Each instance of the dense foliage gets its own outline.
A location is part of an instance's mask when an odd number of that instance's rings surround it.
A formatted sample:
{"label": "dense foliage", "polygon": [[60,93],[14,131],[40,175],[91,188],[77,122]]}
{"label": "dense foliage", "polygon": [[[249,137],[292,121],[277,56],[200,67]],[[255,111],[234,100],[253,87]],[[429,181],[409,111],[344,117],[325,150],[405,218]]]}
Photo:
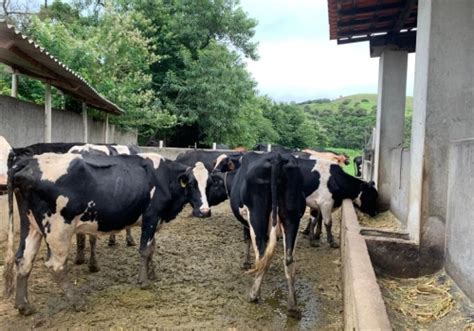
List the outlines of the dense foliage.
{"label": "dense foliage", "polygon": [[[247,15],[236,0],[111,0],[103,1],[81,0],[61,1],[46,1],[38,12],[26,17],[9,16],[9,19],[93,85],[99,92],[126,111],[125,115],[112,118],[113,123],[129,129],[138,129],[140,144],[148,144],[163,139],[167,145],[178,146],[197,145],[208,146],[215,142],[229,145],[250,147],[258,143],[279,144],[295,148],[335,146],[360,148],[374,123],[374,112],[348,103],[339,105],[337,109],[325,109],[331,102],[327,99],[311,100],[299,105],[291,103],[276,103],[267,97],[258,95],[255,82],[247,70],[244,59],[258,59],[257,44],[252,40],[257,22]],[[42,83],[22,76],[20,80],[19,93],[20,99],[43,103],[44,88]],[[56,107],[65,106],[69,110],[80,111],[80,102],[69,97],[64,98],[53,88],[53,103]],[[9,74],[0,71],[0,93],[9,94]],[[100,117],[101,112],[92,112],[93,116]]]}

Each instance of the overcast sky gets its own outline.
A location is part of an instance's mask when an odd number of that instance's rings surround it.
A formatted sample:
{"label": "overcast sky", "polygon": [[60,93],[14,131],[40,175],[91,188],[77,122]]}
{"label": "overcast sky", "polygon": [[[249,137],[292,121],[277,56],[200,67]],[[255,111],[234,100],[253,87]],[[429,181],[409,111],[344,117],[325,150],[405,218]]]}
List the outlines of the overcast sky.
{"label": "overcast sky", "polygon": [[[370,58],[368,42],[353,43],[346,45],[337,45],[336,40],[329,41],[329,29],[327,5],[327,0],[241,0],[241,5],[250,17],[257,19],[258,23],[254,40],[259,43],[258,51],[260,56],[259,61],[248,61],[248,68],[257,82],[260,93],[265,94],[278,101],[301,101],[318,98],[336,98],[342,95],[348,95],[358,93],[377,93],[378,70],[379,58]],[[414,55],[409,55],[409,63],[407,85],[407,95],[413,95],[413,79]]]}

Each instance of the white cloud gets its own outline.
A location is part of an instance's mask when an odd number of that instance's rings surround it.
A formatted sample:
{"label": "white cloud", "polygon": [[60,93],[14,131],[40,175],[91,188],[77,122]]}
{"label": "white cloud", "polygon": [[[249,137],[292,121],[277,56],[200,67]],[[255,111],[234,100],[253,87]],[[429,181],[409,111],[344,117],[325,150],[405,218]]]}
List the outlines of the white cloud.
{"label": "white cloud", "polygon": [[[332,98],[357,93],[377,93],[379,58],[370,58],[368,42],[355,43],[346,45],[337,45],[336,41],[329,41],[329,30],[327,6],[327,1],[301,0],[243,0],[241,5],[248,12],[250,17],[256,18],[259,22],[254,40],[259,42],[259,61],[247,61],[248,69],[258,83],[258,88],[262,94],[266,94],[278,101],[300,101],[317,98],[327,97]],[[409,61],[407,94],[412,95],[414,58],[410,55]]]}

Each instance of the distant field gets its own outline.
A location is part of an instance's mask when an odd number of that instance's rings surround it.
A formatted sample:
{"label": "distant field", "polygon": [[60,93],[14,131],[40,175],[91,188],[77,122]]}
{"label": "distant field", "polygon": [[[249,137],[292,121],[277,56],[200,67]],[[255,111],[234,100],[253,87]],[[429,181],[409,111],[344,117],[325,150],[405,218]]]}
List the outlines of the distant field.
{"label": "distant field", "polygon": [[347,154],[350,158],[350,164],[344,167],[344,171],[349,174],[354,176],[355,175],[355,171],[353,161],[354,157],[356,157],[362,155],[362,151],[358,150],[349,149],[332,147],[328,147],[327,150],[330,150],[339,153],[343,153]]}
{"label": "distant field", "polygon": [[[377,101],[377,94],[356,94],[354,95],[346,96],[331,100],[327,102],[321,102],[321,100],[308,101],[304,103],[300,104],[306,111],[317,110],[331,110],[336,111],[342,103],[349,108],[359,109],[361,108],[366,110],[370,113],[376,111]],[[412,113],[413,107],[413,97],[408,96],[406,99],[406,116]]]}

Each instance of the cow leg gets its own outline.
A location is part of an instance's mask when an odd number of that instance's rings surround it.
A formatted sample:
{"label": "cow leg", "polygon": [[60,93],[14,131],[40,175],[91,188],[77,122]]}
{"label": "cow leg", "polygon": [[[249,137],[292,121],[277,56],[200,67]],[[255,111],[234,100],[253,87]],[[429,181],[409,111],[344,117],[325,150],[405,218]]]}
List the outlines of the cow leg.
{"label": "cow leg", "polygon": [[244,260],[242,268],[245,270],[249,270],[250,269],[252,265],[251,260],[251,256],[250,252],[251,244],[250,231],[248,227],[244,227],[243,230],[243,238],[246,245],[245,254]]}
{"label": "cow leg", "polygon": [[332,215],[333,204],[331,204],[333,203],[327,204],[323,207],[321,209],[322,216],[326,230],[327,236],[327,240],[331,248],[338,248],[339,246],[338,242],[333,237],[331,229],[332,229]]}
{"label": "cow leg", "polygon": [[139,251],[141,259],[140,268],[139,270],[138,281],[142,289],[146,289],[150,286],[149,273],[150,264],[152,264],[151,260],[155,249],[155,242],[154,238],[158,223],[158,221],[155,215],[153,215],[153,211],[148,210],[143,217],[142,226],[142,231],[140,239],[140,244]]}
{"label": "cow leg", "polygon": [[115,234],[111,234],[109,237],[108,246],[115,246],[116,244],[116,238]]}
{"label": "cow leg", "polygon": [[295,284],[296,264],[294,258],[294,254],[297,234],[299,226],[299,222],[295,224],[287,222],[283,222],[284,232],[283,230],[284,242],[284,261],[285,275],[287,279],[288,287],[288,302],[287,304],[288,316],[296,318],[301,318],[301,313],[297,306]]}
{"label": "cow leg", "polygon": [[[85,242],[86,238],[85,234],[79,233],[76,236],[77,251],[76,253],[75,264],[79,265],[84,263],[85,261]],[[48,260],[49,260],[51,252],[49,250],[49,255]]]}
{"label": "cow leg", "polygon": [[90,251],[90,257],[88,265],[88,268],[90,272],[98,272],[100,269],[97,261],[96,254],[96,249],[97,237],[93,235],[89,235]]}
{"label": "cow leg", "polygon": [[126,230],[126,240],[127,246],[136,246],[136,244],[133,238],[131,233],[131,229],[129,228],[128,228]]}
{"label": "cow leg", "polygon": [[150,255],[148,259],[148,271],[147,269],[148,274],[148,278],[151,280],[155,280],[157,277],[156,275],[155,264],[153,260],[153,256],[156,249],[156,244],[155,237],[150,245],[150,249],[151,249]]}
{"label": "cow leg", "polygon": [[302,232],[302,234],[307,235],[311,234],[310,233],[310,229],[311,223],[313,217],[310,216],[309,220],[306,227]]}
{"label": "cow leg", "polygon": [[20,314],[25,315],[29,315],[35,312],[35,310],[29,302],[27,289],[28,285],[28,279],[33,266],[34,260],[41,244],[42,236],[37,230],[30,226],[27,237],[21,245],[16,257],[17,278],[16,282],[17,284],[15,306],[18,309]]}
{"label": "cow leg", "polygon": [[49,221],[52,227],[51,231],[46,233],[46,240],[51,249],[51,257],[47,264],[48,267],[52,268],[53,277],[55,281],[63,291],[71,305],[72,305],[77,312],[85,309],[85,302],[76,292],[72,284],[68,279],[67,274],[66,264],[70,246],[71,239],[73,235],[74,225],[65,223],[65,220],[61,217],[53,217]]}
{"label": "cow leg", "polygon": [[[270,265],[273,253],[277,240],[277,228],[280,224],[278,223],[274,225],[269,220],[269,215],[254,215],[257,213],[251,213],[249,221],[250,231],[252,242],[254,248],[256,259],[255,268],[252,270],[256,273],[254,283],[251,289],[249,298],[251,302],[256,302],[260,295],[260,290],[263,277]],[[267,229],[269,224],[271,224],[270,229],[270,236],[268,237]]]}

